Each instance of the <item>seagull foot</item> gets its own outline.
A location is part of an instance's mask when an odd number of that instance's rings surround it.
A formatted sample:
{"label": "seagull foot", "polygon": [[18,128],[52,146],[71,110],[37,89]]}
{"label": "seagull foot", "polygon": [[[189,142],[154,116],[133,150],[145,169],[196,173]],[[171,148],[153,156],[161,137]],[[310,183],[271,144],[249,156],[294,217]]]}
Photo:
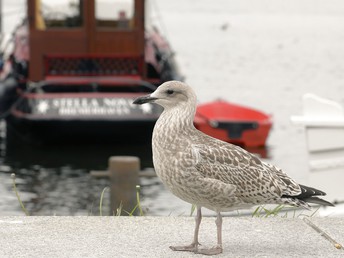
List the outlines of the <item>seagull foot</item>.
{"label": "seagull foot", "polygon": [[215,255],[219,254],[223,252],[222,246],[218,245],[217,246],[210,248],[202,248],[195,251],[195,253],[199,254],[208,255]]}
{"label": "seagull foot", "polygon": [[198,249],[198,245],[201,245],[198,243],[192,243],[192,244],[184,246],[170,246],[170,250],[171,249],[174,251],[186,251],[193,252],[197,253]]}

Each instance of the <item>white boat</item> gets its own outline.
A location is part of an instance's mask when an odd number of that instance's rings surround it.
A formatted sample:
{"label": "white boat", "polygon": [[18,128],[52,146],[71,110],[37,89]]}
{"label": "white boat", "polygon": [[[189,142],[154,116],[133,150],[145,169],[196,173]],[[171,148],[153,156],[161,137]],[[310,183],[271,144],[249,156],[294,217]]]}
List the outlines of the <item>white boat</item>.
{"label": "white boat", "polygon": [[303,116],[292,116],[291,119],[294,124],[305,125],[308,149],[312,152],[344,148],[344,110],[342,106],[336,102],[319,97],[313,94],[305,94],[303,97]]}
{"label": "white boat", "polygon": [[303,97],[303,116],[291,116],[292,123],[304,126],[309,158],[308,184],[321,187],[328,195],[328,200],[333,201],[344,201],[344,109],[340,104],[334,101],[322,98],[313,94],[305,94]]}

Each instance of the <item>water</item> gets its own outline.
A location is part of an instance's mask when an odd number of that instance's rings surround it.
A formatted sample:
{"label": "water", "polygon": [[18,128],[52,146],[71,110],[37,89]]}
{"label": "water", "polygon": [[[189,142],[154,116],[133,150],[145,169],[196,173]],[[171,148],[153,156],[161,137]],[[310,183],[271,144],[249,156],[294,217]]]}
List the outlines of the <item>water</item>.
{"label": "water", "polygon": [[[1,194],[0,209],[0,215],[19,215],[23,214],[12,187],[11,173],[16,173],[16,183],[21,199],[31,215],[98,215],[100,196],[103,189],[109,185],[109,178],[95,178],[90,175],[91,170],[107,170],[108,157],[118,155],[131,155],[140,157],[142,168],[152,168],[151,145],[86,145],[33,146],[25,145],[12,147],[5,144],[4,131],[4,126],[2,122],[1,129],[2,136],[0,140],[1,150],[0,183]],[[181,201],[165,190],[159,179],[155,178],[140,178],[142,206],[147,215],[183,215],[190,213],[190,205]],[[109,193],[105,192],[103,215],[109,213]]]}
{"label": "water", "polygon": [[[98,215],[100,196],[103,189],[109,185],[109,178],[95,178],[90,175],[90,170],[107,170],[108,157],[118,155],[131,155],[140,157],[142,169],[152,167],[151,149],[149,145],[86,145],[32,146],[27,145],[15,146],[6,146],[4,136],[4,126],[2,122],[0,143],[1,149],[0,184],[0,193],[2,197],[0,203],[0,215],[19,215],[23,214],[12,188],[11,173],[15,172],[17,186],[22,200],[31,215]],[[190,205],[183,202],[166,191],[158,178],[140,178],[142,207],[147,215],[190,215]],[[274,162],[274,148],[262,149],[260,153],[266,155],[267,160]],[[106,191],[103,214],[107,214],[109,210],[109,193]],[[284,152],[288,152],[289,148],[285,145]]]}
{"label": "water", "polygon": [[[70,145],[48,146],[35,146],[23,145],[13,148],[6,148],[5,139],[1,138],[1,148],[0,184],[2,200],[0,203],[0,215],[11,214],[21,214],[20,208],[12,188],[12,181],[10,176],[13,171],[16,175],[16,182],[22,199],[29,212],[34,215],[84,215],[99,214],[99,205],[100,195],[103,189],[110,184],[107,178],[96,179],[90,175],[90,170],[106,170],[109,157],[115,155],[127,155],[140,156],[142,167],[152,167],[150,145],[144,145],[139,146],[117,145]],[[147,181],[147,185],[152,184]]]}

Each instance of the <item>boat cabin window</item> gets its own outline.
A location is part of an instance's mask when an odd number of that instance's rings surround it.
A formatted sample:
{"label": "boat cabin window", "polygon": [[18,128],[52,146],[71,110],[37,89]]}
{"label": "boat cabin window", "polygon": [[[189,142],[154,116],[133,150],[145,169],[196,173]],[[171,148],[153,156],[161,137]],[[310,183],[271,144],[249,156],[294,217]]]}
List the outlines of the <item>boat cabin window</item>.
{"label": "boat cabin window", "polygon": [[82,14],[83,0],[36,0],[36,28],[40,30],[45,30],[51,28],[71,28],[80,27],[83,25]]}
{"label": "boat cabin window", "polygon": [[134,0],[117,0],[113,1],[107,0],[96,0],[95,5],[95,14],[97,27],[103,28],[118,29],[132,29],[134,26]]}

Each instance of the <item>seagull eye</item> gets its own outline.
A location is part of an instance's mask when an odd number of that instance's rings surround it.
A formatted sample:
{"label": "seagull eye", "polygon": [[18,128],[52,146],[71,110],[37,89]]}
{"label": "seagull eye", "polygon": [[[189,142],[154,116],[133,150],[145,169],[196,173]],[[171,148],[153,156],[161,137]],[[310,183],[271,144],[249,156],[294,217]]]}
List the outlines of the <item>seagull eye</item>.
{"label": "seagull eye", "polygon": [[173,91],[175,90],[169,89],[165,92],[169,95],[171,95],[175,92]]}

